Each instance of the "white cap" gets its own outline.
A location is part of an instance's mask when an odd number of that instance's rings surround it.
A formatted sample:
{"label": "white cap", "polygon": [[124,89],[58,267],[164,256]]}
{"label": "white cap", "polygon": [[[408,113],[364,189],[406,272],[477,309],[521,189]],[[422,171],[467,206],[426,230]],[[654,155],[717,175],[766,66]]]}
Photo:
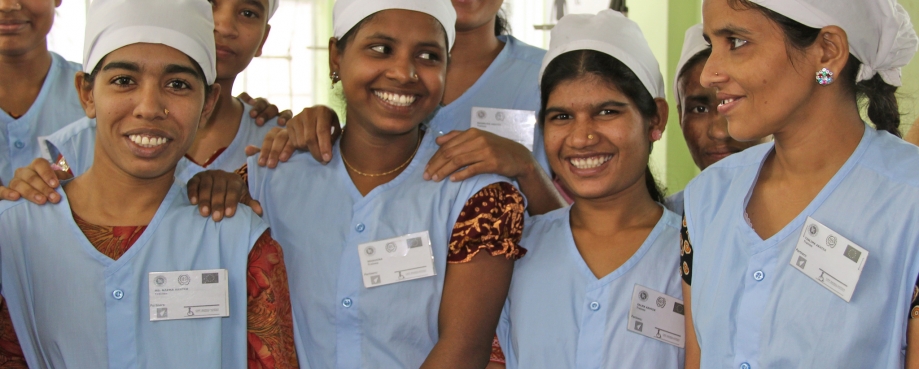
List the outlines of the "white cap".
{"label": "white cap", "polygon": [[543,60],[539,75],[541,81],[546,68],[552,60],[565,53],[578,50],[593,50],[610,55],[624,64],[635,74],[654,98],[666,98],[663,79],[658,62],[654,56],[638,25],[616,10],[604,10],[595,15],[583,14],[570,14],[562,18],[552,30],[549,50]]}
{"label": "white cap", "polygon": [[204,72],[208,86],[216,80],[216,53],[212,5],[206,0],[93,0],[87,12],[83,64],[83,72],[90,73],[105,56],[122,47],[138,43],[164,44],[182,52],[198,63]]}
{"label": "white cap", "polygon": [[275,14],[279,6],[279,4],[280,0],[268,0],[268,19],[270,20]]}
{"label": "white cap", "polygon": [[415,11],[427,14],[433,17],[441,23],[448,37],[448,50],[452,49],[455,39],[455,24],[457,16],[450,0],[337,0],[334,5],[333,14],[333,30],[335,38],[340,39],[355,26],[368,16],[384,10],[399,9]]}
{"label": "white cap", "polygon": [[698,24],[691,27],[686,31],[681,55],[675,71],[674,70],[673,95],[676,103],[680,104],[681,97],[679,94],[679,82],[680,74],[689,60],[710,47],[709,43],[704,39],[703,32],[703,28],[702,24]]}
{"label": "white cap", "polygon": [[750,0],[755,3],[809,27],[818,28],[834,25],[844,29],[848,37],[850,51],[863,65],[858,74],[857,82],[867,80],[878,74],[890,85],[901,86],[901,68],[908,64],[916,52],[919,41],[906,10],[895,0],[861,0],[840,2],[840,0]]}

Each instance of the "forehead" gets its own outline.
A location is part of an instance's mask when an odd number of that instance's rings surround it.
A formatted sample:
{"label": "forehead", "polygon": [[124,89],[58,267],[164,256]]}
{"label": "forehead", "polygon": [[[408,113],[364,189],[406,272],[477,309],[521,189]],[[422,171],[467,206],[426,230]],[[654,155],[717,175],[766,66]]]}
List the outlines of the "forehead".
{"label": "forehead", "polygon": [[356,35],[357,38],[365,38],[380,34],[384,34],[399,40],[436,43],[446,47],[446,34],[444,28],[439,21],[429,14],[415,11],[400,9],[389,9],[375,13],[364,21]]}
{"label": "forehead", "polygon": [[148,66],[153,67],[157,66],[176,65],[185,66],[190,68],[194,67],[190,57],[184,53],[172,47],[163,44],[141,43],[136,43],[122,47],[111,52],[103,59],[102,63],[107,64],[113,62],[128,62],[136,64],[140,66]]}
{"label": "forehead", "polygon": [[616,85],[597,76],[591,74],[587,74],[567,79],[557,84],[549,94],[548,104],[558,106],[566,105],[571,106],[590,106],[614,100],[621,102],[629,102],[631,101]]}

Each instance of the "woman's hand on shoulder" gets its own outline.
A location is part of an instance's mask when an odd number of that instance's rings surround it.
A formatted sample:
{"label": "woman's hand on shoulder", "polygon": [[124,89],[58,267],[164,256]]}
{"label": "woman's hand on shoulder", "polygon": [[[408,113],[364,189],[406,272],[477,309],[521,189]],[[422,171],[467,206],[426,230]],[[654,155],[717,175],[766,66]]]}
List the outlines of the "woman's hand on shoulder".
{"label": "woman's hand on shoulder", "polygon": [[0,199],[11,201],[15,201],[21,198],[39,205],[43,205],[50,201],[51,203],[56,204],[61,201],[61,196],[55,191],[60,185],[60,181],[72,178],[70,173],[63,171],[55,171],[52,167],[50,162],[41,158],[36,158],[29,166],[17,169],[14,174],[13,179],[9,182],[8,187],[0,187]]}
{"label": "woman's hand on shoulder", "polygon": [[252,108],[249,114],[251,118],[254,118],[256,126],[262,126],[270,120],[276,117],[278,118],[277,123],[278,125],[283,126],[291,119],[293,113],[289,110],[279,111],[279,109],[276,105],[272,104],[265,98],[253,98],[244,92],[237,97],[242,101],[252,106]]}
{"label": "woman's hand on shoulder", "polygon": [[538,164],[529,149],[518,143],[492,133],[473,128],[466,131],[453,131],[435,140],[441,146],[429,161],[424,174],[426,180],[439,181],[449,177],[451,181],[461,181],[479,174],[489,173],[496,174],[515,179],[519,177],[531,174],[536,170]]}
{"label": "woman's hand on shoulder", "polygon": [[187,183],[187,189],[190,202],[198,206],[199,212],[204,217],[210,216],[215,221],[220,221],[225,217],[231,217],[235,215],[237,206],[241,203],[247,205],[257,214],[261,216],[263,212],[259,202],[251,198],[246,181],[239,174],[216,170],[211,170],[198,173]]}
{"label": "woman's hand on shoulder", "polygon": [[[325,106],[320,105],[304,109],[301,113],[291,119],[284,130],[272,130],[264,139],[258,162],[260,166],[267,166],[274,169],[279,162],[286,162],[296,150],[310,152],[314,159],[323,164],[328,163],[332,157],[332,146],[341,134],[342,130],[336,112]],[[251,155],[256,150],[247,150],[247,155]]]}

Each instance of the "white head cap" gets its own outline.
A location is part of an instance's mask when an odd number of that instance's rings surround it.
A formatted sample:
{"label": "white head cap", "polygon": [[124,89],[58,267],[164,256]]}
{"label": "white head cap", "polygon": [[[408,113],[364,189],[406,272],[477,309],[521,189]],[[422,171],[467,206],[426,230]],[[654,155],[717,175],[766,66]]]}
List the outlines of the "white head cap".
{"label": "white head cap", "polygon": [[916,52],[919,41],[906,10],[895,0],[862,0],[841,2],[837,0],[750,0],[755,3],[809,27],[818,28],[834,25],[844,29],[848,37],[850,51],[863,65],[858,74],[857,82],[867,80],[878,74],[890,85],[901,86],[901,68],[907,64]]}
{"label": "white head cap", "polygon": [[268,0],[268,19],[270,20],[275,14],[278,8],[280,0]]}
{"label": "white head cap", "polygon": [[679,84],[680,73],[685,67],[689,60],[705,50],[710,48],[710,46],[703,36],[703,28],[702,24],[698,24],[691,27],[686,31],[681,55],[674,74],[673,90],[674,94],[674,100],[680,105]]}
{"label": "white head cap", "polygon": [[214,83],[216,76],[216,49],[214,35],[214,24],[211,4],[205,0],[93,0],[87,12],[83,64],[83,72],[90,73],[105,56],[122,47],[138,43],[162,44],[183,52],[199,64],[205,74],[207,85]]}
{"label": "white head cap", "polygon": [[608,54],[623,63],[635,74],[654,98],[665,98],[665,88],[659,65],[641,31],[637,24],[615,10],[603,10],[596,15],[582,14],[570,14],[562,18],[552,30],[549,50],[544,59],[539,74],[540,82],[547,67],[552,60],[565,53],[578,50],[592,50]]}
{"label": "white head cap", "polygon": [[450,0],[337,0],[334,5],[333,14],[333,30],[335,38],[340,39],[355,26],[368,16],[384,10],[399,9],[415,11],[427,14],[433,17],[441,23],[448,37],[448,50],[452,49],[455,39],[455,24],[457,16]]}

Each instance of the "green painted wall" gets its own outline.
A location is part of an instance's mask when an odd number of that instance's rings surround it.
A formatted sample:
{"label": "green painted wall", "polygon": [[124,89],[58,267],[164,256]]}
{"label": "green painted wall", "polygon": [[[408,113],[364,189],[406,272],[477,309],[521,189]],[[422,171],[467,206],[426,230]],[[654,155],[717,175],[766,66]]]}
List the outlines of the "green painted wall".
{"label": "green painted wall", "polygon": [[[906,133],[910,127],[919,115],[919,64],[914,57],[911,63],[903,69],[903,87],[899,90],[900,94],[900,100],[901,112],[905,114],[903,118],[904,125],[901,130]],[[909,13],[915,28],[917,23],[919,23],[919,0],[898,0]]]}

